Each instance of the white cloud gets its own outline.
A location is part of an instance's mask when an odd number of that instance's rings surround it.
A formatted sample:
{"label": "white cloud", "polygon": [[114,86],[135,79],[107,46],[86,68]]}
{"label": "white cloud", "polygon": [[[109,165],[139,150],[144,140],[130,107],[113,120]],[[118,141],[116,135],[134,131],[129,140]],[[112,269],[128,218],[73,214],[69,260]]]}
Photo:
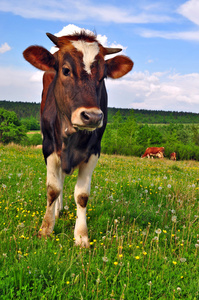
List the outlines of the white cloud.
{"label": "white cloud", "polygon": [[1,45],[0,48],[0,54],[2,54],[6,52],[11,50],[11,47],[6,43],[5,43]]}
{"label": "white cloud", "polygon": [[170,22],[171,18],[166,15],[158,13],[158,14],[146,12],[141,12],[133,7],[133,8],[125,6],[119,7],[113,5],[107,4],[101,4],[91,0],[84,1],[76,0],[61,0],[59,1],[53,0],[46,2],[40,1],[36,1],[18,0],[17,2],[14,0],[2,0],[1,3],[0,10],[6,12],[11,12],[16,15],[19,15],[25,18],[30,18],[48,20],[55,20],[71,22],[84,21],[87,19],[91,20],[108,22],[121,23],[133,23],[138,24],[145,23],[157,23]]}
{"label": "white cloud", "polygon": [[[88,34],[92,32],[91,31],[87,29],[83,28],[81,28],[73,24],[66,25],[63,29],[53,35],[60,37],[66,35],[74,34],[75,32],[78,33],[82,31],[83,30],[85,30]],[[123,49],[124,52],[119,53],[121,54],[125,54],[125,50],[128,48],[124,46],[115,42],[111,43],[108,42],[108,39],[106,35],[97,34],[97,40],[105,47],[110,47],[119,48]],[[58,49],[57,48],[53,46],[50,50],[51,53],[55,53]],[[109,55],[109,59],[110,58],[116,55]]]}
{"label": "white cloud", "polygon": [[198,25],[199,25],[199,1],[197,0],[189,0],[180,6],[177,11],[182,15],[188,19],[192,22]]}
{"label": "white cloud", "polygon": [[15,68],[11,67],[1,67],[0,70],[0,99],[3,100],[17,101],[32,102],[40,102],[41,97],[42,85],[42,80],[34,80],[35,74],[34,68],[32,71],[28,71]]}
{"label": "white cloud", "polygon": [[170,32],[158,31],[154,30],[142,29],[143,30],[139,30],[140,37],[141,36],[147,38],[156,38],[171,39],[180,40],[199,41],[199,30],[192,31],[176,32]]}
{"label": "white cloud", "polygon": [[199,73],[195,73],[183,75],[170,72],[159,73],[161,72],[152,73],[146,72],[135,72],[130,74],[118,81],[108,80],[107,82],[107,86],[109,94],[109,107],[118,107],[127,108],[131,107],[135,109],[162,110],[179,111],[187,111],[199,113],[199,88],[198,84],[199,80]]}

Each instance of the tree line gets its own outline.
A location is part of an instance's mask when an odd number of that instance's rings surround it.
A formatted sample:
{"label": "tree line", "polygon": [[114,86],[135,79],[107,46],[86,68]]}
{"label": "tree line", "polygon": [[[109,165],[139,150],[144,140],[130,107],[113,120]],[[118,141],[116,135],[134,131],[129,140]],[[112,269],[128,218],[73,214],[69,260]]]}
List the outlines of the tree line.
{"label": "tree line", "polygon": [[[128,116],[124,117],[121,112],[119,109],[112,117],[112,121],[108,123],[102,141],[102,152],[108,154],[114,154],[134,156],[141,156],[147,147],[165,147],[165,156],[169,158],[171,152],[176,152],[177,158],[181,160],[186,159],[192,159],[199,160],[199,124],[195,123],[189,124],[176,123],[164,124],[146,124],[138,123],[135,116],[135,112],[131,109]],[[26,133],[31,130],[40,130],[40,123],[34,116],[19,119],[14,111],[8,111],[0,107],[0,142],[7,144],[11,142],[27,146],[30,145],[37,145],[42,143],[41,135],[38,133],[28,136]]]}
{"label": "tree line", "polygon": [[[194,113],[169,111],[165,111],[145,110],[133,109],[135,119],[137,123],[148,124],[174,124],[178,123],[185,124],[199,124],[199,113]],[[9,111],[14,111],[19,119],[34,117],[39,123],[40,117],[40,103],[19,102],[7,101],[0,101],[0,108],[3,108]],[[108,108],[108,123],[112,123],[114,119],[115,114],[119,111],[122,117],[121,122],[125,122],[130,115],[131,115],[132,109],[112,108]]]}

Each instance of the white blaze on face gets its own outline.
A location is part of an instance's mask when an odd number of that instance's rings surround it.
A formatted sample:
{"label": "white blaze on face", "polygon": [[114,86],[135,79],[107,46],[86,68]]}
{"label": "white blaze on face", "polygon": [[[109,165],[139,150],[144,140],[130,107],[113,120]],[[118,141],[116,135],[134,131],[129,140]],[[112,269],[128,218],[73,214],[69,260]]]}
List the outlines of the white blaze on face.
{"label": "white blaze on face", "polygon": [[85,71],[89,74],[91,74],[91,65],[94,61],[96,56],[99,52],[99,47],[97,42],[93,42],[91,43],[83,41],[71,41],[71,42],[75,48],[83,53],[83,59],[84,67]]}

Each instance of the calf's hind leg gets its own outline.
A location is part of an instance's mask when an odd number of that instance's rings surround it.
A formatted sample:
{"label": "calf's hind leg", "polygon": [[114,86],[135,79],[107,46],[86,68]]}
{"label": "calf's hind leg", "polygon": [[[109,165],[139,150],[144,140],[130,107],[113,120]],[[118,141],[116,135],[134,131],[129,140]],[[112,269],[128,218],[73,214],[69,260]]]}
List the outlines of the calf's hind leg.
{"label": "calf's hind leg", "polygon": [[79,170],[77,182],[75,188],[74,196],[77,207],[77,215],[74,233],[75,241],[76,245],[79,245],[83,247],[89,247],[88,231],[87,227],[86,216],[86,207],[88,199],[90,193],[91,179],[93,171],[97,163],[98,159],[98,155],[91,155],[88,162],[80,165]]}
{"label": "calf's hind leg", "polygon": [[59,215],[59,210],[62,206],[62,199],[60,199],[60,197],[62,198],[63,180],[63,176],[61,168],[61,162],[60,158],[56,153],[52,153],[47,159],[47,204],[46,213],[45,213],[41,227],[39,231],[39,237],[43,236],[47,236],[51,234],[54,228],[55,222],[55,216]]}

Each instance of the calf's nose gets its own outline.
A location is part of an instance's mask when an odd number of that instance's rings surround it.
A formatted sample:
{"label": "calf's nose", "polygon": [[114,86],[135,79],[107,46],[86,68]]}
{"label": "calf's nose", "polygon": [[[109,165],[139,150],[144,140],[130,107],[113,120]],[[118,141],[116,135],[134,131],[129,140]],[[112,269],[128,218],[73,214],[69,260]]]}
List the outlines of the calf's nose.
{"label": "calf's nose", "polygon": [[103,119],[103,113],[101,111],[96,113],[97,112],[87,111],[82,111],[80,115],[80,117],[83,123],[88,126],[93,126],[98,127],[102,121]]}

